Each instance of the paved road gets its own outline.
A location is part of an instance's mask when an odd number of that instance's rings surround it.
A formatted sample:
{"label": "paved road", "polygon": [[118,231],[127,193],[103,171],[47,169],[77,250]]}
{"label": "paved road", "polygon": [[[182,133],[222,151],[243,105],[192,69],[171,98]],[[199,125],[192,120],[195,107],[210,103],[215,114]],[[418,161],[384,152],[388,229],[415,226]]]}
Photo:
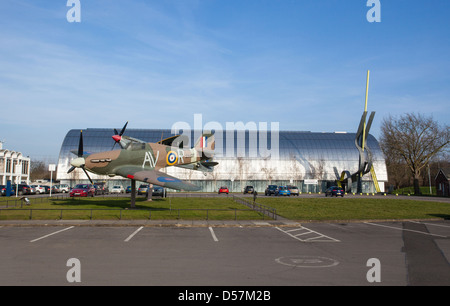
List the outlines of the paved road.
{"label": "paved road", "polygon": [[[202,222],[157,224],[156,221],[103,223],[99,221],[23,221],[19,223],[0,222],[0,285],[142,285],[213,286],[217,285],[234,286],[246,285],[259,286],[338,285],[350,286],[358,285],[450,285],[450,221],[331,223],[307,223],[303,224],[275,221]],[[72,277],[80,275],[80,283],[67,281]],[[72,258],[78,260],[79,264],[68,262]]]}

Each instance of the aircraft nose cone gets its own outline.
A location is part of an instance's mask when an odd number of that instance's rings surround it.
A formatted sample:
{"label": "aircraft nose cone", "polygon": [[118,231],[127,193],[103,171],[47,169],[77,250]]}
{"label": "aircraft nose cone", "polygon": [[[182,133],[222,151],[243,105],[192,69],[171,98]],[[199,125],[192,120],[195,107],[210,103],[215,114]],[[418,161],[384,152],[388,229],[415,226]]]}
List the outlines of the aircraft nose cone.
{"label": "aircraft nose cone", "polygon": [[75,167],[80,167],[85,164],[85,159],[82,157],[78,157],[80,158],[77,158],[71,161],[71,165]]}
{"label": "aircraft nose cone", "polygon": [[121,140],[121,136],[119,135],[115,135],[111,137],[117,142],[119,142]]}

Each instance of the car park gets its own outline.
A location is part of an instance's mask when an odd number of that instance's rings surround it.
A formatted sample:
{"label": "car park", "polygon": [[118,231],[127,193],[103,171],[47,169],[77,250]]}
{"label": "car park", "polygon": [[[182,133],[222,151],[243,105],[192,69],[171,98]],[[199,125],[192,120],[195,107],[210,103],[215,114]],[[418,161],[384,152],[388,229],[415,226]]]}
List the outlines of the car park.
{"label": "car park", "polygon": [[253,194],[255,191],[253,187],[254,186],[246,186],[243,193],[246,194]]}
{"label": "car park", "polygon": [[219,189],[218,194],[224,193],[228,194],[229,192],[229,190],[227,186],[221,186]]}
{"label": "car park", "polygon": [[111,189],[111,191],[109,192],[114,193],[119,193],[117,194],[125,193],[125,188],[124,190],[123,186],[119,185],[114,185]]}
{"label": "car park", "polygon": [[291,195],[289,189],[288,190],[287,186],[278,186],[276,191],[276,195],[279,196],[289,196]]}
{"label": "car park", "polygon": [[329,187],[325,192],[325,196],[327,197],[328,195],[333,196],[339,196],[344,197],[344,191],[341,187],[335,186],[331,186],[333,187]]}
{"label": "car park", "polygon": [[299,196],[299,190],[297,186],[288,185],[287,187],[290,192],[291,195],[294,195]]}
{"label": "car park", "polygon": [[276,195],[276,193],[278,186],[276,185],[268,185],[266,189],[265,190],[265,196]]}
{"label": "car park", "polygon": [[93,185],[89,184],[77,184],[70,192],[70,197],[85,197],[89,196],[94,197],[95,191],[95,189]]}

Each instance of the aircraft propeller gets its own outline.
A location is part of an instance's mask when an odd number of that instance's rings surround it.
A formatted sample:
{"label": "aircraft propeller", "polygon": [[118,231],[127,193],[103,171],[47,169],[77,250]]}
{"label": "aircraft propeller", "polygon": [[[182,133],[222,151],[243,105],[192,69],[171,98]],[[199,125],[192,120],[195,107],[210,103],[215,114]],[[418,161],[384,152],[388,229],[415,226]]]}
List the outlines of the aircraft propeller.
{"label": "aircraft propeller", "polygon": [[114,147],[118,142],[120,145],[121,137],[124,133],[126,129],[128,122],[129,121],[127,121],[120,132],[120,134],[114,127],[114,130],[115,134],[111,137],[113,138],[115,142],[112,149],[114,149]]}
{"label": "aircraft propeller", "polygon": [[83,169],[83,170],[91,183],[93,184],[93,182],[89,175],[88,174],[85,168],[85,159],[83,156],[83,142],[82,131],[80,131],[80,137],[77,155],[78,157],[75,159],[71,161],[71,163],[72,167],[69,169],[67,173],[71,173],[75,168],[79,168]]}

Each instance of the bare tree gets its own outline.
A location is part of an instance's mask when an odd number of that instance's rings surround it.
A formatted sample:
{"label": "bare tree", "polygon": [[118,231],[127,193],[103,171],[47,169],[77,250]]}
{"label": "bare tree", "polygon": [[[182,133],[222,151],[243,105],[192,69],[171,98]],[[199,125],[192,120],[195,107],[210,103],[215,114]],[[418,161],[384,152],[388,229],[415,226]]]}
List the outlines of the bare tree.
{"label": "bare tree", "polygon": [[34,181],[38,179],[50,179],[50,173],[48,170],[48,165],[46,162],[39,160],[33,160],[31,161],[30,172],[30,178],[33,182]]}
{"label": "bare tree", "polygon": [[390,116],[384,119],[382,123],[381,130],[380,145],[386,157],[394,158],[400,158],[404,160],[414,180],[414,191],[415,195],[420,195],[419,182],[421,171],[429,162],[432,157],[445,148],[450,142],[450,126],[441,126],[430,117],[426,117],[420,114],[408,113],[397,119]]}

